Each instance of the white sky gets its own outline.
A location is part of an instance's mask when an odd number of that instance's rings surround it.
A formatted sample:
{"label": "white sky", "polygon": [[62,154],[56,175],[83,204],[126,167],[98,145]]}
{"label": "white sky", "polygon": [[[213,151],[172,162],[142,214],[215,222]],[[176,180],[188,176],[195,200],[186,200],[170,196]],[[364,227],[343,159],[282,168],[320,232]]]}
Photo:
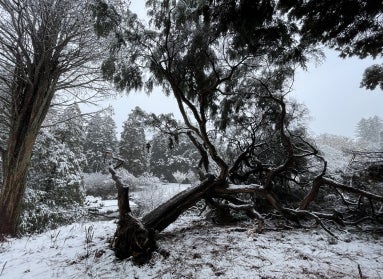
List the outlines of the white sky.
{"label": "white sky", "polygon": [[[295,91],[292,96],[307,106],[310,112],[311,120],[308,124],[310,131],[315,134],[329,133],[343,136],[354,137],[356,123],[363,117],[365,118],[377,115],[383,119],[383,92],[379,89],[374,91],[370,91],[360,88],[359,85],[365,68],[375,63],[382,63],[382,60],[376,61],[369,59],[361,60],[357,58],[351,58],[343,59],[339,58],[336,52],[331,50],[326,50],[326,60],[320,65],[310,65],[307,72],[300,70],[296,75],[294,87]],[[134,107],[139,106],[144,110],[148,112],[161,113],[168,113],[173,112],[176,116],[179,115],[175,100],[170,97],[165,97],[158,89],[149,96],[142,92],[132,92],[127,96],[123,96],[117,99],[107,100],[105,103],[113,106],[115,111],[115,120],[119,134],[121,132],[122,122],[126,120],[128,115]],[[140,16],[145,16],[144,1],[140,0],[133,0],[130,8]]]}
{"label": "white sky", "polygon": [[337,52],[330,50],[326,50],[326,59],[322,64],[317,66],[311,65],[307,72],[299,71],[296,76],[294,97],[299,101],[305,103],[309,110],[312,119],[308,125],[315,134],[328,133],[353,137],[355,134],[355,127],[357,123],[363,116],[365,118],[377,115],[383,119],[383,91],[379,89],[372,91],[360,88],[360,82],[363,75],[364,69],[373,64],[382,63],[381,59],[379,60],[351,58],[343,59],[339,58]]}

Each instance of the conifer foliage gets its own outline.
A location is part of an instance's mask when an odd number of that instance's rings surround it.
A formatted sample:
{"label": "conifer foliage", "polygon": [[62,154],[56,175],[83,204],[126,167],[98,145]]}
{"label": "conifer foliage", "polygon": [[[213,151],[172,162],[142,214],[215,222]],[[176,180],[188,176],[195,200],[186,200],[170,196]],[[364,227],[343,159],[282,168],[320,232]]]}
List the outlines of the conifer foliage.
{"label": "conifer foliage", "polygon": [[140,120],[141,112],[140,107],[136,107],[128,116],[128,118],[123,124],[123,130],[121,134],[121,139],[119,143],[119,154],[121,158],[125,160],[124,167],[136,177],[141,175],[148,170],[147,168],[148,162],[147,162],[149,152],[146,147],[146,140],[144,126],[141,118]]}
{"label": "conifer foliage", "polygon": [[81,216],[81,211],[77,208],[82,205],[84,200],[84,193],[83,170],[86,161],[85,156],[82,150],[84,143],[84,128],[82,124],[84,120],[77,105],[66,108],[63,112],[53,110],[48,115],[47,119],[44,123],[48,126],[40,131],[35,144],[31,161],[31,165],[27,180],[27,188],[22,211],[19,228],[21,232],[32,232],[41,231],[72,222]]}
{"label": "conifer foliage", "polygon": [[367,118],[362,118],[357,124],[356,130],[356,134],[359,140],[361,140],[376,144],[381,143],[383,143],[383,120],[379,117],[375,115],[375,116]]}
{"label": "conifer foliage", "polygon": [[[281,0],[278,4],[280,10],[288,15],[290,19],[297,19],[299,23],[302,40],[304,46],[315,44],[322,43],[339,51],[341,57],[354,56],[364,58],[369,56],[375,58],[383,56],[383,2],[379,0],[341,0],[337,1],[327,0],[322,1],[310,0],[305,1],[293,0]],[[377,87],[383,88],[383,64],[375,64],[366,69],[362,79],[361,86],[371,90]]]}
{"label": "conifer foliage", "polygon": [[96,113],[90,120],[86,128],[86,133],[85,140],[84,151],[87,161],[86,168],[85,166],[84,171],[88,173],[95,172],[105,172],[106,170],[107,158],[105,158],[106,152],[109,151],[116,154],[117,146],[116,125],[112,117],[113,111],[109,109],[102,112]]}

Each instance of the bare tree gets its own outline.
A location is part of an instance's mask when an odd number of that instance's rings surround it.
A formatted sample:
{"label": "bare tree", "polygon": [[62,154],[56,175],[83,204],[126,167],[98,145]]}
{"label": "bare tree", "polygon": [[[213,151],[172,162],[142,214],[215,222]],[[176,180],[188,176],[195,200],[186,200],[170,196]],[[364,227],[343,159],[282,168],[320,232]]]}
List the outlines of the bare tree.
{"label": "bare tree", "polygon": [[17,230],[17,223],[26,183],[26,177],[36,137],[56,92],[70,92],[74,87],[90,88],[100,79],[98,74],[101,43],[96,37],[92,29],[93,25],[90,15],[88,1],[82,2],[71,0],[38,0],[34,1],[18,0],[0,0],[0,81],[1,85],[0,102],[5,109],[1,124],[6,127],[6,138],[0,149],[2,155],[3,171],[3,182],[0,195],[0,234],[15,234]]}

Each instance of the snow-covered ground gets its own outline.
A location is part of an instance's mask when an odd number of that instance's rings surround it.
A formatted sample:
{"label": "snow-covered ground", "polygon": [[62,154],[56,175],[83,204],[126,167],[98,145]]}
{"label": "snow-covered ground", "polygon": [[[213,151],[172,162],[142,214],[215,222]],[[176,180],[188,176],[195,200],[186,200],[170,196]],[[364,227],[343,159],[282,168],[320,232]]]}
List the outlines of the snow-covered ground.
{"label": "snow-covered ground", "polygon": [[[40,234],[18,239],[10,239],[0,244],[0,279],[29,278],[151,278],[279,278],[361,278],[358,267],[365,278],[383,278],[383,237],[366,234],[352,234],[345,231],[333,231],[340,239],[335,239],[319,228],[311,230],[294,230],[278,229],[275,223],[267,224],[266,229],[262,234],[256,233],[255,224],[248,222],[224,226],[212,225],[194,212],[188,212],[160,234],[159,246],[171,254],[166,258],[156,252],[150,263],[141,267],[135,266],[128,260],[120,261],[116,259],[113,252],[109,247],[109,241],[113,236],[116,226],[115,220],[77,223]],[[170,184],[158,184],[155,188],[146,189],[132,194],[137,201],[142,200],[154,207],[172,195],[184,189],[186,185]],[[98,207],[101,213],[107,213],[117,209],[117,203],[113,200],[102,201],[90,199],[88,205]]]}
{"label": "snow-covered ground", "polygon": [[107,278],[282,278],[360,278],[358,264],[364,278],[383,278],[383,238],[369,235],[356,235],[338,230],[339,240],[334,239],[322,230],[267,230],[261,234],[256,233],[251,223],[244,223],[228,226],[214,226],[194,214],[186,214],[164,231],[159,241],[159,245],[170,253],[168,258],[156,253],[150,263],[141,267],[135,266],[128,260],[118,261],[109,247],[108,239],[112,238],[116,225],[114,221],[79,223],[63,227],[41,234],[19,239],[9,239],[0,245],[0,278]]}

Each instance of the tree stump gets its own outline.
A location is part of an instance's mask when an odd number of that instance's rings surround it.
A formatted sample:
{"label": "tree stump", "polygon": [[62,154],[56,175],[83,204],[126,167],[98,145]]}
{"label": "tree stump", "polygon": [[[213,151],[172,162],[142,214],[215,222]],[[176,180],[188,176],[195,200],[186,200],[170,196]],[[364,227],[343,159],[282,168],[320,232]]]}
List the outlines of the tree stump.
{"label": "tree stump", "polygon": [[210,176],[200,184],[181,192],[143,217],[142,221],[136,217],[132,215],[129,203],[129,187],[124,186],[114,167],[110,167],[109,170],[116,185],[118,193],[119,219],[112,246],[117,258],[122,259],[131,257],[133,262],[137,264],[143,264],[149,261],[153,253],[157,248],[155,237],[155,233],[163,230],[172,223],[184,212],[204,197],[205,193],[214,185],[215,176]]}

